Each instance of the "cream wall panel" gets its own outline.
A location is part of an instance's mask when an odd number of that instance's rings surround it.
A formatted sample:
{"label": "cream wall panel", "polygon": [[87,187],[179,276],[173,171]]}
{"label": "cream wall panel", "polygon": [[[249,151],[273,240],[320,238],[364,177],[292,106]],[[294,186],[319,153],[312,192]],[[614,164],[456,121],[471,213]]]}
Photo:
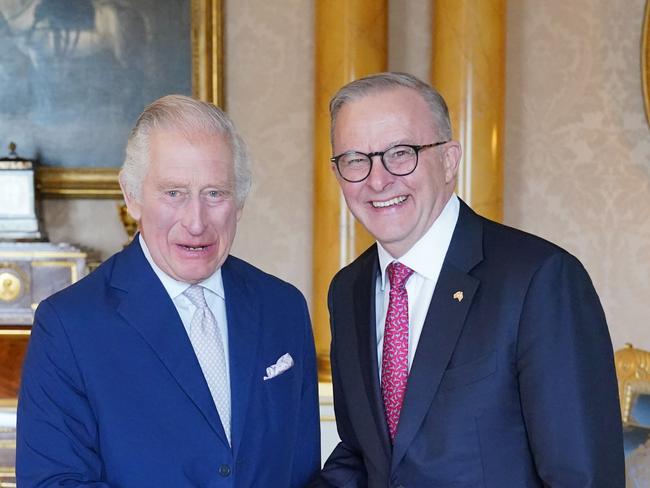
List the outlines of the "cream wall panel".
{"label": "cream wall panel", "polygon": [[535,0],[508,1],[505,191],[505,222],[555,241],[580,258],[591,275],[606,312],[614,345],[617,349],[629,340],[639,347],[650,348],[650,218],[650,131],[644,115],[640,76],[640,40],[645,0],[584,0],[539,2]]}
{"label": "cream wall panel", "polygon": [[112,200],[64,200],[48,199],[41,202],[41,213],[45,229],[51,242],[66,242],[80,245],[98,252],[101,259],[105,259],[123,247],[127,240],[127,236],[119,218],[119,202]]}
{"label": "cream wall panel", "polygon": [[296,285],[309,299],[311,295],[311,242],[313,123],[313,57],[314,3],[301,0],[268,1],[264,0],[227,0],[226,5],[226,101],[227,109],[248,144],[254,159],[254,183],[239,226],[233,253]]}
{"label": "cream wall panel", "polygon": [[428,80],[430,75],[432,37],[430,31],[432,23],[432,15],[431,0],[389,0],[389,69],[395,71],[402,71],[411,73],[424,80]]}

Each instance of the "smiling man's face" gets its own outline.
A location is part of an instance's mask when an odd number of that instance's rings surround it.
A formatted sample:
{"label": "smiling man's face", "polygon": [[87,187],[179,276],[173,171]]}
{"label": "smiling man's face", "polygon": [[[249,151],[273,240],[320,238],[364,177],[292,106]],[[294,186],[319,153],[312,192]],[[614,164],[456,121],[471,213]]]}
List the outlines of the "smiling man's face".
{"label": "smiling man's face", "polygon": [[190,137],[172,130],[159,129],[151,133],[149,141],[150,160],[139,199],[127,197],[127,204],[132,217],[139,221],[139,229],[157,266],[174,279],[188,283],[197,283],[209,277],[226,260],[235,236],[236,226],[242,210],[236,205],[233,157],[229,142],[221,135],[196,133]]}
{"label": "smiling man's face", "polygon": [[[333,164],[332,168],[336,175],[348,206],[353,214],[393,257],[398,258],[407,252],[426,232],[440,214],[453,192],[461,153],[459,144],[455,140],[441,146],[424,149],[419,153],[417,169],[407,176],[394,176],[385,169],[379,157],[374,157],[371,172],[367,179],[357,183],[351,183],[342,179]],[[434,122],[433,116],[426,102],[415,90],[400,87],[393,89],[375,92],[343,105],[337,116],[333,136],[333,151],[335,155],[350,151],[369,153],[385,150],[399,144],[424,145],[442,141]]]}

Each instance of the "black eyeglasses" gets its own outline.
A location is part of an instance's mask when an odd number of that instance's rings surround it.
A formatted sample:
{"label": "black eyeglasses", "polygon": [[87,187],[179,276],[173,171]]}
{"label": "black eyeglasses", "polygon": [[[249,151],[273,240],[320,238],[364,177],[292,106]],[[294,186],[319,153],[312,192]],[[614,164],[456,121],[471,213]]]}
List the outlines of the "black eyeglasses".
{"label": "black eyeglasses", "polygon": [[410,174],[416,169],[418,162],[418,155],[421,150],[446,144],[448,140],[425,145],[412,145],[402,144],[394,146],[384,151],[380,151],[367,154],[355,151],[349,151],[333,157],[329,160],[336,165],[338,172],[343,179],[352,183],[364,181],[369,175],[372,169],[373,157],[379,156],[385,169],[394,176],[405,176]]}

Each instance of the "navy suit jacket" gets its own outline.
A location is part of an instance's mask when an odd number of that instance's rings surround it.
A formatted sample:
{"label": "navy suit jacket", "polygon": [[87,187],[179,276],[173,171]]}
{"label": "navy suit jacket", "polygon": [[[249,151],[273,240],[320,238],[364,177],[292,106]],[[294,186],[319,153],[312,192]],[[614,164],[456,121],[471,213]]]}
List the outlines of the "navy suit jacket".
{"label": "navy suit jacket", "polygon": [[358,487],[447,487],[462,488],[584,487],[623,488],[625,484],[621,427],[612,349],[604,314],[587,273],[574,257],[547,241],[484,219],[461,203],[460,215],[428,311],[411,369],[394,446],[389,441],[380,392],[376,345],[374,300],[378,261],[375,245],[337,275],[331,285],[329,299],[332,334],[331,358],[337,426],[342,442],[335,448],[315,486]]}
{"label": "navy suit jacket", "polygon": [[[236,258],[228,257],[222,267],[228,325],[232,415],[232,448],[228,442],[193,348],[171,299],[146,260],[136,239],[128,248],[112,257],[86,278],[39,304],[24,367],[18,407],[17,476],[19,487],[73,486],[138,488],[155,487],[302,487],[320,467],[319,420],[314,346],[307,307],[300,291]],[[291,369],[265,382],[265,369],[289,352],[296,363]]]}

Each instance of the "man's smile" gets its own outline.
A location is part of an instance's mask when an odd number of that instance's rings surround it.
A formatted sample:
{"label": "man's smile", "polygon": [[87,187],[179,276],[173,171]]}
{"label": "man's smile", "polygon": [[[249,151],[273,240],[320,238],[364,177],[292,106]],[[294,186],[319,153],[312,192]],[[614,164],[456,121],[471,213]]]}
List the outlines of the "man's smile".
{"label": "man's smile", "polygon": [[383,201],[371,201],[372,206],[375,208],[383,208],[390,207],[396,205],[402,204],[403,202],[407,200],[408,196],[404,195],[402,195]]}
{"label": "man's smile", "polygon": [[177,244],[177,246],[184,250],[192,252],[202,252],[207,250],[213,245],[209,244],[195,245]]}

